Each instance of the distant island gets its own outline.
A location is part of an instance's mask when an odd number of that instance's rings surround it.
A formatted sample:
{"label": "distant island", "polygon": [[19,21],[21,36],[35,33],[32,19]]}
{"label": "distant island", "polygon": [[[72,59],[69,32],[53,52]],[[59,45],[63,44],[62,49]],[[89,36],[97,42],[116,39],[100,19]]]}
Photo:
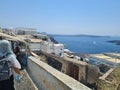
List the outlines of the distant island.
{"label": "distant island", "polygon": [[109,36],[103,36],[95,35],[91,35],[79,34],[73,35],[69,35],[57,34],[49,34],[54,37],[55,36],[64,36],[77,37],[111,37]]}
{"label": "distant island", "polygon": [[110,40],[112,41],[108,41],[106,42],[115,43],[116,45],[120,45],[120,40]]}

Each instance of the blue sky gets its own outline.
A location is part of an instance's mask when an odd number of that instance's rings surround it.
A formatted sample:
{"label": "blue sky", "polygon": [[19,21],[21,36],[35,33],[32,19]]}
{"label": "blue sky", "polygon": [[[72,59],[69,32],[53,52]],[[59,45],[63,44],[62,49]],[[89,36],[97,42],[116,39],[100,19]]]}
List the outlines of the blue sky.
{"label": "blue sky", "polygon": [[0,0],[0,26],[3,27],[18,27],[35,28],[40,32],[44,32],[52,34],[82,34],[101,35],[115,35],[120,36],[120,0]]}

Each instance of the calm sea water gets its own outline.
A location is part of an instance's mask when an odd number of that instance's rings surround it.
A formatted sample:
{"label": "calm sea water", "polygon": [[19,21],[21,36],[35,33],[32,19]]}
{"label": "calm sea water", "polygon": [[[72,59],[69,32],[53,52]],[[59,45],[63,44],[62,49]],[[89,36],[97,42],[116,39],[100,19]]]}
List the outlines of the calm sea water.
{"label": "calm sea water", "polygon": [[78,36],[80,37],[75,36],[77,37],[73,36],[54,36],[54,39],[58,41],[59,43],[63,43],[65,46],[65,48],[70,50],[71,51],[78,53],[88,53],[93,54],[98,53],[113,52],[119,52],[120,54],[120,45],[116,45],[115,43],[110,43],[105,41],[118,40],[120,40],[120,37],[90,37],[84,36],[82,37]]}

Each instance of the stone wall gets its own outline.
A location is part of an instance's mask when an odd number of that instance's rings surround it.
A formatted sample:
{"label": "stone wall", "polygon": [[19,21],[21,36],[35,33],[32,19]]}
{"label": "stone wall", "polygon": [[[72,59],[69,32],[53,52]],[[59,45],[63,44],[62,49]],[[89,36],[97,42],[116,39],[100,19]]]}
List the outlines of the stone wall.
{"label": "stone wall", "polygon": [[66,75],[65,74],[58,71],[53,68],[45,63],[33,57],[29,57],[28,68],[28,72],[32,79],[36,85],[40,90],[90,90],[89,88],[82,84],[70,77]]}

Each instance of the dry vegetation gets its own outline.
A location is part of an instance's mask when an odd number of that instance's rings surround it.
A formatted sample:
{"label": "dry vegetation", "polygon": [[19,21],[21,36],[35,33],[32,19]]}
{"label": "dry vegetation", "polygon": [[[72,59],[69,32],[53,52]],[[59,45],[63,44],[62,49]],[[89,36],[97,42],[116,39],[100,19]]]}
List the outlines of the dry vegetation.
{"label": "dry vegetation", "polygon": [[114,69],[114,71],[105,79],[107,80],[99,80],[98,83],[98,90],[120,90],[120,68],[118,68]]}

